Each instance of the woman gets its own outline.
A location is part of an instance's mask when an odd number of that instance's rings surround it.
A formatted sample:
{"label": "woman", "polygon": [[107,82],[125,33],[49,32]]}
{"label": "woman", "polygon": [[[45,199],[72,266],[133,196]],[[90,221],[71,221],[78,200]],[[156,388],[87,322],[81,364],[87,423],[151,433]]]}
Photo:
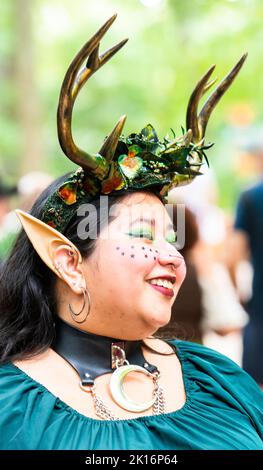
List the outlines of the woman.
{"label": "woman", "polygon": [[[5,266],[1,281],[1,355],[0,382],[1,392],[0,449],[255,449],[262,449],[262,394],[252,379],[230,360],[206,347],[182,341],[154,339],[154,333],[170,319],[172,305],[185,276],[185,263],[176,248],[172,222],[164,205],[164,198],[169,188],[191,179],[197,174],[196,165],[201,163],[204,150],[202,139],[209,114],[216,101],[233,79],[241,66],[244,58],[216,90],[202,116],[202,125],[192,113],[212,71],[199,83],[190,101],[187,122],[188,130],[192,125],[195,130],[176,140],[160,142],[150,124],[138,134],[132,134],[126,139],[120,136],[124,121],[123,117],[105,141],[98,155],[92,156],[79,149],[73,141],[70,126],[74,99],[80,87],[124,42],[99,57],[98,52],[99,40],[116,17],[112,17],[83,48],[71,64],[63,83],[58,114],[59,141],[67,156],[81,166],[75,173],[58,179],[42,193],[29,214],[17,211],[24,228]],[[87,65],[79,73],[79,67],[88,55]]]}

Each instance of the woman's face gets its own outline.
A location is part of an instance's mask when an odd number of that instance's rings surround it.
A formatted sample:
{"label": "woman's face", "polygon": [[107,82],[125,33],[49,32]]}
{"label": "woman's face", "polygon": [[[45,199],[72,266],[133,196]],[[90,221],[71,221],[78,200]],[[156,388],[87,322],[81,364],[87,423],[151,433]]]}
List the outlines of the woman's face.
{"label": "woman's face", "polygon": [[169,322],[171,314],[171,309],[186,273],[183,257],[179,254],[174,245],[176,240],[172,222],[164,206],[156,196],[141,192],[137,192],[127,195],[115,208],[115,219],[105,228],[101,232],[96,243],[96,247],[91,256],[86,259],[83,266],[85,279],[91,300],[91,309],[85,325],[86,330],[97,334],[125,339],[140,339],[154,332]]}

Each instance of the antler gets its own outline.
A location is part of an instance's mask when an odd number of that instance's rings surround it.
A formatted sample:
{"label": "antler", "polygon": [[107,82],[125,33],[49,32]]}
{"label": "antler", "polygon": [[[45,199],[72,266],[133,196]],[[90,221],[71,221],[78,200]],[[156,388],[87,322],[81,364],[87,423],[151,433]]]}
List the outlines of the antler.
{"label": "antler", "polygon": [[200,100],[203,95],[216,81],[207,82],[215,68],[214,64],[201,79],[196,86],[190,98],[187,110],[186,123],[187,129],[192,129],[193,133],[193,142],[199,142],[204,137],[207,124],[210,116],[217,103],[229,87],[237,75],[247,57],[245,53],[229,73],[221,82],[210,96],[203,106],[199,114],[198,114],[198,105]]}
{"label": "antler", "polygon": [[[73,60],[68,69],[63,82],[60,94],[57,116],[58,137],[62,149],[69,159],[81,166],[84,170],[102,178],[108,173],[109,163],[114,155],[118,140],[123,128],[126,116],[122,116],[111,133],[105,141],[99,154],[95,155],[91,155],[78,148],[73,139],[71,127],[72,123],[72,113],[75,100],[80,90],[87,80],[117,52],[121,49],[128,39],[125,39],[99,56],[99,49],[100,41],[115,20],[117,16],[116,14],[108,20],[80,50]],[[81,65],[87,59],[86,65],[80,69]]]}

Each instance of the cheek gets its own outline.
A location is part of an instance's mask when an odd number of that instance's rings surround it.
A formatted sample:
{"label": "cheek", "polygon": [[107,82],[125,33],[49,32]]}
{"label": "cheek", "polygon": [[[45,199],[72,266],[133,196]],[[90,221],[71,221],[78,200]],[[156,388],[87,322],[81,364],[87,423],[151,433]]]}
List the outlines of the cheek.
{"label": "cheek", "polygon": [[156,249],[145,246],[139,246],[132,244],[118,244],[114,247],[115,249],[115,257],[118,261],[119,265],[129,270],[138,272],[140,271],[145,273],[151,269],[156,261],[159,252]]}
{"label": "cheek", "polygon": [[[129,300],[131,296],[136,299],[136,294],[141,287],[144,280],[155,264],[159,253],[157,249],[144,246],[137,246],[136,244],[123,242],[117,243],[111,246],[105,246],[100,254],[99,269],[95,270],[94,281],[96,286],[99,283],[104,285],[104,293],[106,296],[110,295],[119,300],[122,298]],[[129,296],[127,298],[127,292],[129,292]]]}
{"label": "cheek", "polygon": [[186,275],[186,265],[184,260],[178,268],[177,267],[176,274],[178,287],[180,288],[180,287],[184,280]]}

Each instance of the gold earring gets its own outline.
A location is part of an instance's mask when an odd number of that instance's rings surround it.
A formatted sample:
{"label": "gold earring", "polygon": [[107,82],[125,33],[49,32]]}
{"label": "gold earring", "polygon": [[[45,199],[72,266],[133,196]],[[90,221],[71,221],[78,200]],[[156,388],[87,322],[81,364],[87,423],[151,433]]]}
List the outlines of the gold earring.
{"label": "gold earring", "polygon": [[[84,298],[83,305],[80,311],[76,313],[72,308],[72,307],[70,303],[68,305],[71,316],[74,321],[78,323],[84,323],[86,320],[90,312],[90,306],[91,304],[90,299],[90,295],[88,289],[85,289],[83,286],[82,289]],[[83,311],[85,307],[86,303],[86,294],[88,295],[89,307],[84,319],[80,320],[77,319],[77,318]]]}

